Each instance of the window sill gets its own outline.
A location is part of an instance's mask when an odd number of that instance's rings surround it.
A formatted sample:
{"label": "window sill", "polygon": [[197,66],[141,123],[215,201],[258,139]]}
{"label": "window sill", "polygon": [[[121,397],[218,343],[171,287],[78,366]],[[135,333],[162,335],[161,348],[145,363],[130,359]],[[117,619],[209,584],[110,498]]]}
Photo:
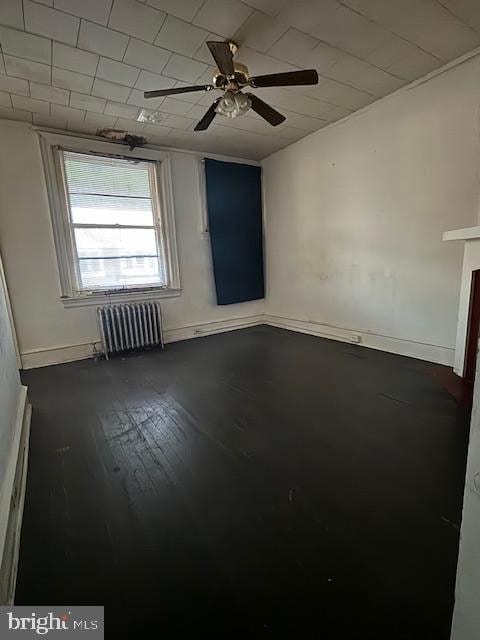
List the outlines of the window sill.
{"label": "window sill", "polygon": [[103,292],[61,298],[61,302],[65,308],[92,306],[108,304],[123,303],[141,302],[149,300],[154,300],[172,297],[177,297],[181,295],[181,289],[170,289],[155,289],[139,291],[135,291],[112,293],[101,293]]}

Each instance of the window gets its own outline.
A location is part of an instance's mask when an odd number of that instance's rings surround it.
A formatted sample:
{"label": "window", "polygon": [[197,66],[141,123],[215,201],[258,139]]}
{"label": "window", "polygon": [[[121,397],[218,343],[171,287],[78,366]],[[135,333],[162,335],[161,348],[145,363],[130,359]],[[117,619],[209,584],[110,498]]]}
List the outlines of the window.
{"label": "window", "polygon": [[179,294],[178,270],[172,212],[166,192],[171,189],[166,171],[167,154],[141,149],[124,156],[118,154],[118,146],[111,143],[96,143],[102,150],[83,150],[81,145],[53,145],[42,143],[56,241],[63,301],[65,305],[121,300],[152,298]]}
{"label": "window", "polygon": [[79,291],[114,290],[138,287],[166,286],[165,260],[159,216],[157,212],[158,202],[155,185],[156,181],[155,162],[103,157],[60,150],[62,157],[74,249],[75,268]]}

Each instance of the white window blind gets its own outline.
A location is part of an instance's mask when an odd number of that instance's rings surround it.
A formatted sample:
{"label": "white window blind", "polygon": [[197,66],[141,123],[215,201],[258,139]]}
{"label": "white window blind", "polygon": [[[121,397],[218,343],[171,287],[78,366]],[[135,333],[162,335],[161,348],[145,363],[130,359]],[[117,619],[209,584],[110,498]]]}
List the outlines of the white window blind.
{"label": "white window blind", "polygon": [[163,248],[155,166],[154,162],[107,157],[61,150],[63,161],[67,201],[69,213],[78,292],[120,290],[136,288],[163,287],[167,285],[166,263]]}

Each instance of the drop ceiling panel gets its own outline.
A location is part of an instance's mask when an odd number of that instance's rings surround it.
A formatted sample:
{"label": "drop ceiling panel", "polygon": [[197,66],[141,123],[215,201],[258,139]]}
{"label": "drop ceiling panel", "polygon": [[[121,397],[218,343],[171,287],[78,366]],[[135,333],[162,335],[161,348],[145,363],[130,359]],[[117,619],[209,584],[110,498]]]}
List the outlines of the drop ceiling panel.
{"label": "drop ceiling panel", "polygon": [[[0,117],[92,133],[99,128],[113,126],[144,135],[156,143],[255,158],[262,157],[361,108],[464,53],[480,46],[480,2],[471,0],[244,0],[0,0]],[[321,74],[318,86],[258,89],[257,94],[286,116],[287,120],[275,129],[253,111],[233,121],[217,116],[209,131],[198,133],[192,130],[219,92],[195,93],[145,100],[144,90],[210,83],[216,70],[205,41],[234,38],[240,46],[236,58],[248,66],[251,76],[313,67]],[[159,121],[154,124],[136,120],[143,108]]]}

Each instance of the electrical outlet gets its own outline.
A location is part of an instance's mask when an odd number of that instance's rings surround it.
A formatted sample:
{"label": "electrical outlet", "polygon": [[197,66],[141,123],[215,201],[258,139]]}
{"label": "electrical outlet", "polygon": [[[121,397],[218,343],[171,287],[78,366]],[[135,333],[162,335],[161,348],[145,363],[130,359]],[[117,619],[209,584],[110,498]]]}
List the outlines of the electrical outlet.
{"label": "electrical outlet", "polygon": [[357,334],[352,334],[350,338],[350,341],[353,343],[357,344],[361,343],[361,336]]}

